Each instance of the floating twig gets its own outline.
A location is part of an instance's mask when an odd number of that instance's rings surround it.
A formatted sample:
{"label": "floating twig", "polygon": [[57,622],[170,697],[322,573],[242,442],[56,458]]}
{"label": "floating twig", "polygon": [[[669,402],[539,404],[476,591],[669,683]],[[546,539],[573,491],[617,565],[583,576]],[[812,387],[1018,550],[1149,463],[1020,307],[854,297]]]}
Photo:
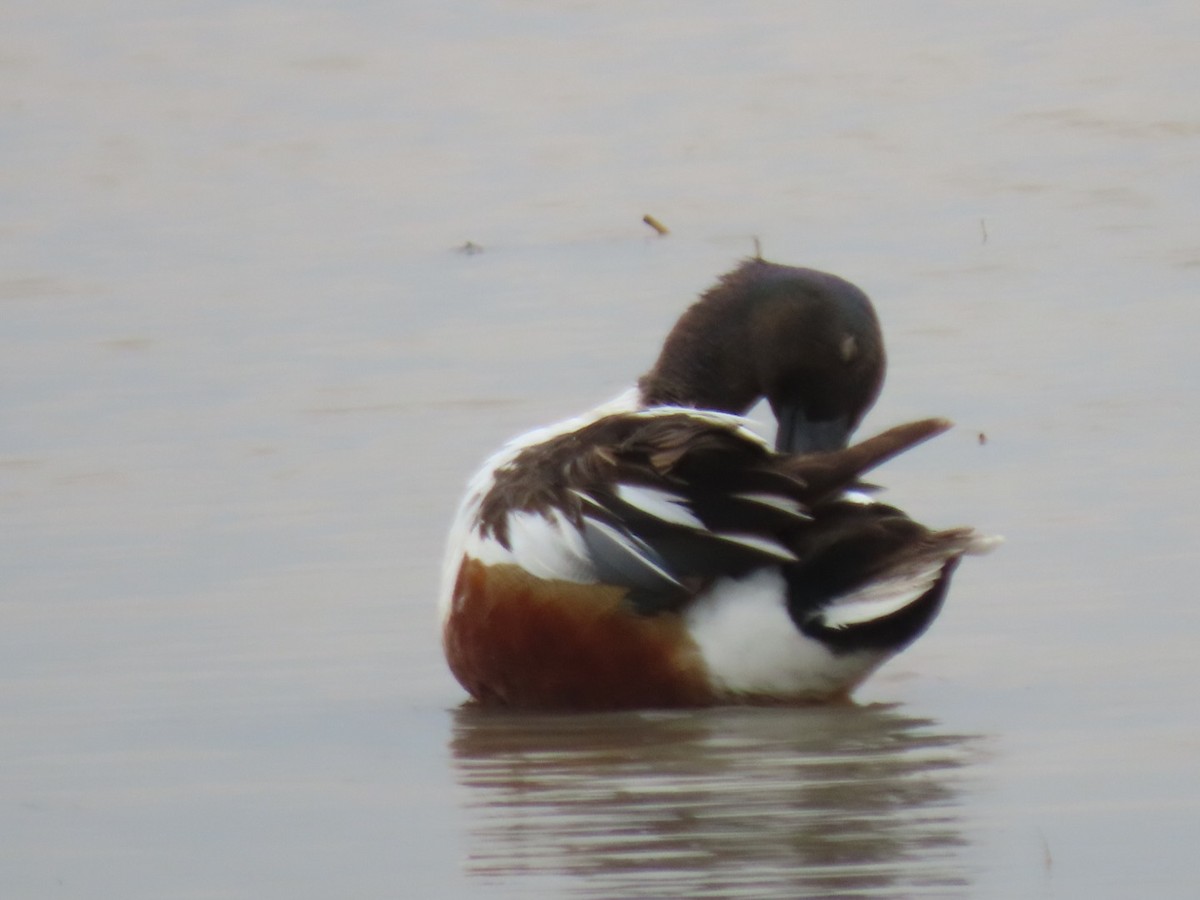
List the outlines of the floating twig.
{"label": "floating twig", "polygon": [[669,229],[650,213],[643,216],[642,221],[654,230],[658,235],[663,236],[669,234]]}

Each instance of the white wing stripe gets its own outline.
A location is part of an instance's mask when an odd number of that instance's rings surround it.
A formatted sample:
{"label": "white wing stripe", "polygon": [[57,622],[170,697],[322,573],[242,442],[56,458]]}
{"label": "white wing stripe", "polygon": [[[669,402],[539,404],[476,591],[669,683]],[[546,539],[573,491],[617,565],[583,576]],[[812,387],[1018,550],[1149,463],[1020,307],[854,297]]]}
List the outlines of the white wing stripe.
{"label": "white wing stripe", "polygon": [[808,520],[812,518],[797,500],[777,494],[749,492],[730,494],[732,498],[739,499],[775,509],[803,520]]}
{"label": "white wing stripe", "polygon": [[687,500],[677,494],[652,487],[618,483],[615,492],[618,498],[625,503],[666,523],[696,529],[705,529],[704,525],[687,506]]}
{"label": "white wing stripe", "polygon": [[773,540],[752,535],[723,532],[711,532],[714,536],[726,542],[743,546],[771,556],[783,562],[795,562],[799,559],[787,548]]}

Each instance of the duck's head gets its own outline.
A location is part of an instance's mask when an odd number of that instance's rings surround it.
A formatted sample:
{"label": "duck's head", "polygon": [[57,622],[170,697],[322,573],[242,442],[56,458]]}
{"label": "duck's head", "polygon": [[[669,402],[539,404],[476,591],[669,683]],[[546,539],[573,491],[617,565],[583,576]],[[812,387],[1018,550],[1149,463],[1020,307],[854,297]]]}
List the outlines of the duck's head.
{"label": "duck's head", "polygon": [[677,405],[743,414],[761,398],[767,399],[778,423],[776,447],[780,452],[803,453],[841,449],[879,394],[886,368],[881,331],[870,300],[859,288],[832,274],[751,259],[726,275],[686,311],[668,335],[656,365],[638,381],[642,401],[648,405]]}

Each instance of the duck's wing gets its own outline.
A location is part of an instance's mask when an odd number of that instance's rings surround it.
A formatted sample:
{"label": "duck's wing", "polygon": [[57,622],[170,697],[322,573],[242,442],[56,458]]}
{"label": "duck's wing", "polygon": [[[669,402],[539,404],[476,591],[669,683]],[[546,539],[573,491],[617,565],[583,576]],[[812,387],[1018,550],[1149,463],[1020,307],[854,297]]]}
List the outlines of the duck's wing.
{"label": "duck's wing", "polygon": [[575,430],[533,442],[495,470],[475,517],[480,538],[498,545],[522,567],[541,578],[600,582],[626,587],[638,608],[650,612],[677,605],[697,590],[705,579],[772,561],[794,560],[776,533],[808,515],[796,494],[803,486],[793,476],[771,469],[772,453],[764,441],[749,431],[739,417],[700,411],[655,409],[605,417]]}
{"label": "duck's wing", "polygon": [[[833,452],[779,457],[781,470],[804,482],[806,486],[805,498],[808,503],[814,504],[853,485],[862,475],[912,447],[944,432],[953,426],[948,419],[930,418],[899,425],[841,450]],[[873,490],[875,486],[861,486]]]}
{"label": "duck's wing", "polygon": [[716,577],[741,575],[763,565],[798,563],[795,536],[810,527],[813,506],[832,493],[852,485],[862,473],[908,447],[945,429],[949,424],[937,419],[901,426],[842,451],[799,457],[779,456],[730,417],[680,411],[614,417],[540,447],[498,477],[498,487],[510,503],[552,525],[563,570],[586,566],[595,580],[628,588],[630,601],[645,614],[679,607]]}

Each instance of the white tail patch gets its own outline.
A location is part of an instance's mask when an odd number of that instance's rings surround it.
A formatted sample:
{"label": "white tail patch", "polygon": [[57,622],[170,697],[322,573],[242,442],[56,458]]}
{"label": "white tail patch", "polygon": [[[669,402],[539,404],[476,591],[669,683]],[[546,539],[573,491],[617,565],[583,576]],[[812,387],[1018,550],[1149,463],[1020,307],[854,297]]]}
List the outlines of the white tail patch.
{"label": "white tail patch", "polygon": [[944,561],[938,559],[916,570],[905,570],[872,582],[837,598],[830,604],[813,615],[829,628],[845,628],[878,620],[895,613],[915,602],[934,586],[942,571]]}
{"label": "white tail patch", "polygon": [[983,535],[975,534],[967,545],[963,552],[973,555],[984,555],[991,552],[994,549],[1005,542],[1004,537],[996,535]]}

